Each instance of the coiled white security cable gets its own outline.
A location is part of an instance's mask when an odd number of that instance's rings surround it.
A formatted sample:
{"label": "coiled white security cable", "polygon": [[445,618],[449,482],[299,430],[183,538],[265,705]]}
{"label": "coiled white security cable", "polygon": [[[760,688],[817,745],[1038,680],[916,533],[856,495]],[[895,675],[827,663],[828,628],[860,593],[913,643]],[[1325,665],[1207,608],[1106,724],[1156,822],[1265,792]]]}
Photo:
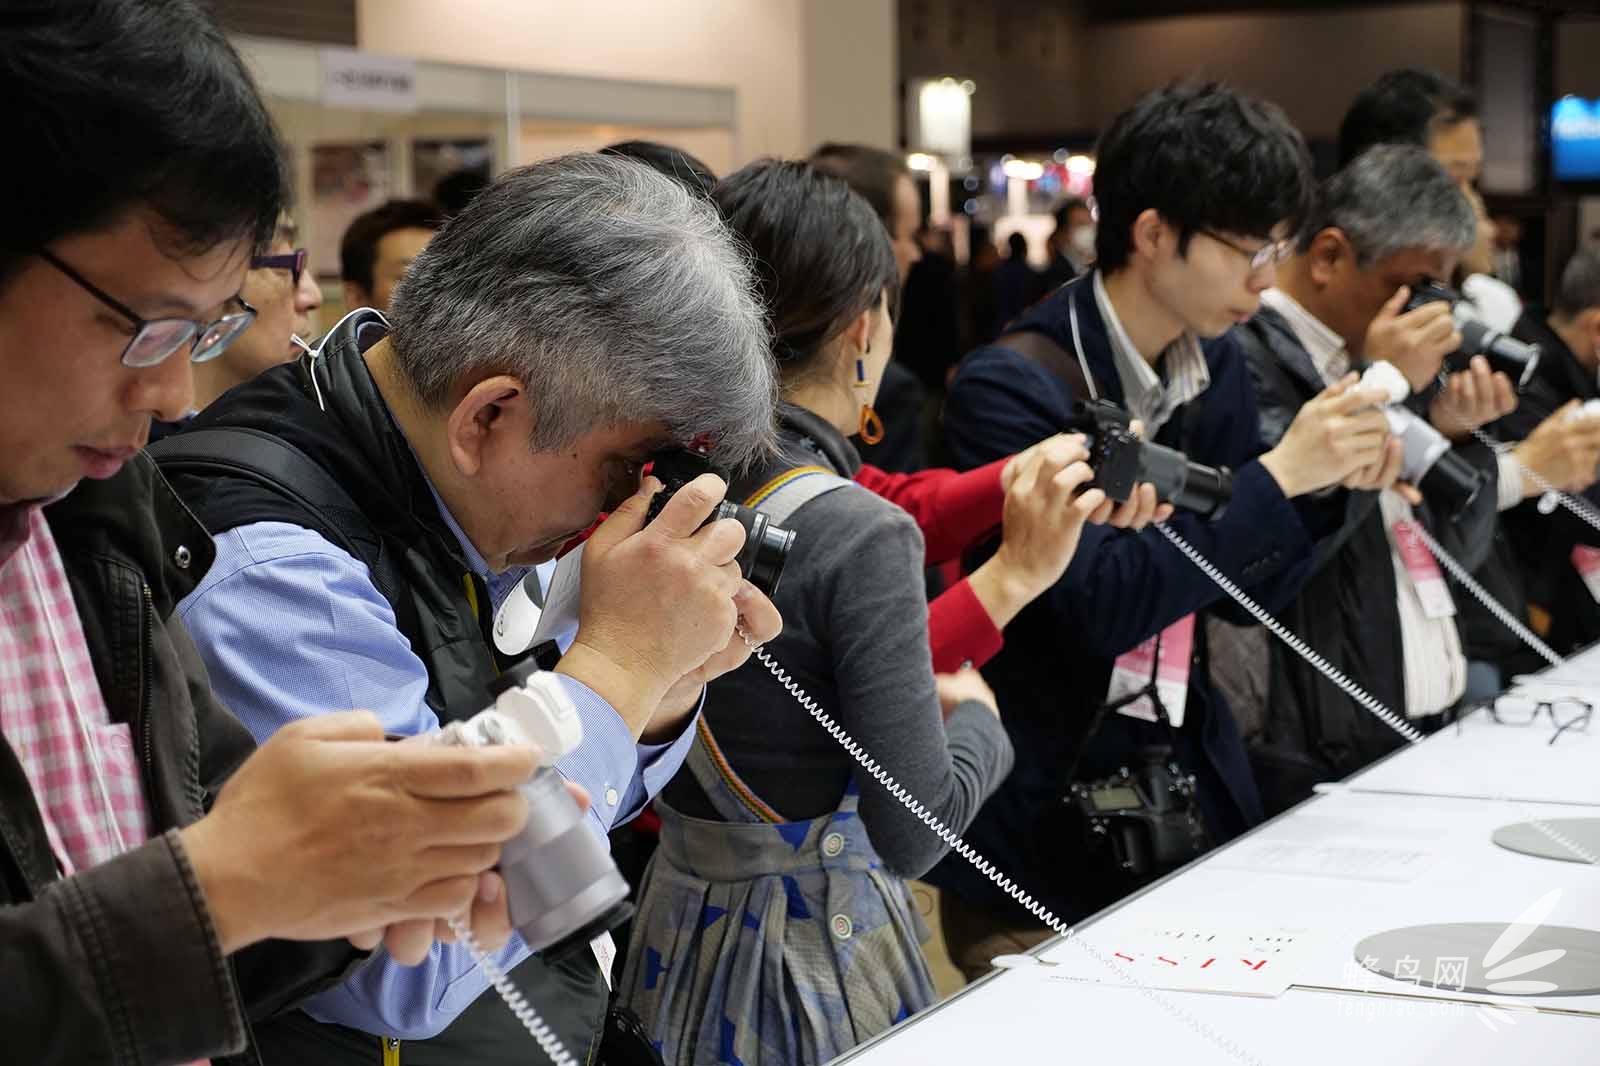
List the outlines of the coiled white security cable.
{"label": "coiled white security cable", "polygon": [[560,1039],[542,1019],[532,1005],[487,952],[480,946],[467,923],[459,918],[450,918],[447,924],[460,942],[465,945],[490,979],[491,984],[555,1066],[577,1066],[576,1060],[566,1049]]}
{"label": "coiled white security cable", "polygon": [[740,624],[738,632],[754,656],[814,719],[864,770],[949,847],[1053,931],[1091,956],[1195,1033],[1242,1062],[1259,1066],[1261,1061],[1136,978],[1113,959],[1075,935],[1075,931],[996,868],[902,786],[831,717],[761,646],[754,643]]}
{"label": "coiled white security cable", "polygon": [[1164,521],[1153,525],[1199,569],[1259,622],[1348,695],[1411,743],[1423,740],[1422,734],[1341,672],[1263,608]]}

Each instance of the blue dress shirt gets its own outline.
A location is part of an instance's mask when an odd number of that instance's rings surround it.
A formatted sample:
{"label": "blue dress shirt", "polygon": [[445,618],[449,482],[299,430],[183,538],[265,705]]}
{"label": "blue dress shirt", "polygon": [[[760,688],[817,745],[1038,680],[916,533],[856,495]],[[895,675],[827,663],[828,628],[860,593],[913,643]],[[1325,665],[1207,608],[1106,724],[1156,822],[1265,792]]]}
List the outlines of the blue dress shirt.
{"label": "blue dress shirt", "polygon": [[[425,700],[428,671],[397,627],[392,608],[375,587],[365,565],[315,532],[288,523],[264,522],[237,527],[215,538],[216,561],[199,586],[179,606],[180,617],[198,645],[216,693],[261,743],[280,727],[301,718],[347,708],[372,710],[388,735],[416,735],[440,728]],[[313,1018],[400,1039],[424,1039],[438,1034],[490,984],[465,947],[434,943],[426,960],[414,967],[399,965],[379,951],[345,983],[310,999],[302,1008]],[[620,716],[587,685],[560,675],[584,725],[584,743],[555,765],[564,776],[583,785],[590,794],[589,825],[602,839],[613,826],[631,819],[680,767],[693,740],[692,720],[675,742],[664,745],[637,744]],[[474,572],[485,581],[495,610],[530,570],[525,567],[494,574],[441,503],[439,508]],[[507,970],[530,954],[516,934],[494,959]],[[564,651],[576,633],[557,637]],[[552,563],[539,575],[548,586]]]}

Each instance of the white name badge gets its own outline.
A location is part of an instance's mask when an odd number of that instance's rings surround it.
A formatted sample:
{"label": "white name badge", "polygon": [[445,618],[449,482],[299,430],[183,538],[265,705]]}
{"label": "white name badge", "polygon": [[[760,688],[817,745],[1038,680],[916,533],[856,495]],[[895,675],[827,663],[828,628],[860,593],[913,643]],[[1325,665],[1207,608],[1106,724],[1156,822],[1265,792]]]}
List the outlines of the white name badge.
{"label": "white name badge", "polygon": [[1435,559],[1422,540],[1414,523],[1402,518],[1394,523],[1393,530],[1395,543],[1403,564],[1413,583],[1426,616],[1431,619],[1441,619],[1455,616],[1456,610],[1447,585]]}
{"label": "white name badge", "polygon": [[[1173,727],[1181,727],[1184,719],[1190,667],[1194,647],[1195,615],[1186,616],[1115,661],[1107,696],[1109,704],[1146,688],[1154,675],[1157,694]],[[1159,721],[1156,709],[1147,694],[1117,709],[1118,713],[1150,722]]]}

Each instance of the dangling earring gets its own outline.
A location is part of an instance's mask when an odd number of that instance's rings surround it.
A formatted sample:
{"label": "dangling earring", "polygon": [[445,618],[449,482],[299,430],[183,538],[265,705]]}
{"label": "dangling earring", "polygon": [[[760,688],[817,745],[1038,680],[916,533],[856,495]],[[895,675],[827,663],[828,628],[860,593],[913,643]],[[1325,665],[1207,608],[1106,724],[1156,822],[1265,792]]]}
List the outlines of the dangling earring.
{"label": "dangling earring", "polygon": [[[861,401],[857,435],[868,445],[876,445],[883,440],[885,433],[880,417],[867,399],[873,383],[866,378],[864,359],[859,358],[855,360],[856,370],[856,380],[853,387],[860,393]],[[870,342],[865,351],[870,355]]]}

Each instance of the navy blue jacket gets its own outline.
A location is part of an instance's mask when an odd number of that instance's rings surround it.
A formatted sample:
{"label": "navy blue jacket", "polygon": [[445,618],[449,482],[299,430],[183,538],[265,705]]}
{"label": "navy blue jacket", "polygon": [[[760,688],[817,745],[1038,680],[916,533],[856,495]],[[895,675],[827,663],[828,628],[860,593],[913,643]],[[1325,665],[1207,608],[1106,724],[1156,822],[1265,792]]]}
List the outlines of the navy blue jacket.
{"label": "navy blue jacket", "polygon": [[[1115,871],[1094,867],[1061,802],[1068,780],[1108,776],[1135,757],[1141,746],[1171,741],[1166,728],[1112,713],[1088,736],[1105,697],[1114,659],[1190,613],[1212,609],[1232,620],[1244,620],[1227,596],[1154,528],[1136,532],[1090,526],[1062,580],[1022,612],[1007,630],[1005,649],[985,668],[1016,750],[1016,768],[965,835],[968,842],[1065,920],[1072,921],[1115,900],[1130,887]],[[1254,388],[1245,359],[1230,334],[1202,345],[1212,381],[1205,393],[1177,411],[1155,439],[1205,463],[1234,469],[1234,497],[1223,516],[1214,523],[1180,511],[1169,524],[1269,610],[1276,611],[1294,597],[1311,570],[1318,539],[1338,531],[1344,493],[1319,501],[1289,501],[1256,458],[1262,451]],[[957,467],[972,468],[1015,453],[1063,429],[1073,404],[1070,387],[1036,362],[998,343],[975,349],[960,366],[947,403],[944,423]],[[1224,700],[1209,682],[1203,625],[1199,625],[1184,720],[1175,744],[1180,763],[1199,780],[1202,811],[1214,840],[1227,840],[1262,820],[1262,809],[1242,739]],[[1107,331],[1087,276],[1060,288],[1011,327],[1015,331],[1038,331],[1072,352],[1067,301],[1076,303],[1083,350],[1102,398],[1124,401]],[[1006,909],[1005,896],[961,859],[951,856],[929,879],[974,905]]]}

